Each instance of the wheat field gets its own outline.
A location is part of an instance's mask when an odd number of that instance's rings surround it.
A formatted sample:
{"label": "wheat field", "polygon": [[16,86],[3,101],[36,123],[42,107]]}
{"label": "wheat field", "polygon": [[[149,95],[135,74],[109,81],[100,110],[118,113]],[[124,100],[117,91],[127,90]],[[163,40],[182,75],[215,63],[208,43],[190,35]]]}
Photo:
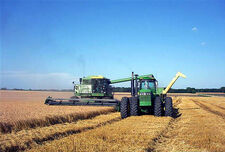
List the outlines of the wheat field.
{"label": "wheat field", "polygon": [[34,128],[40,126],[47,126],[62,123],[69,122],[73,122],[80,119],[85,119],[93,117],[102,114],[109,113],[115,110],[111,107],[93,107],[71,106],[48,106],[44,104],[45,99],[49,96],[67,98],[73,96],[73,92],[52,92],[30,91],[0,91],[0,132],[5,133],[14,131],[18,131],[24,129]]}
{"label": "wheat field", "polygon": [[[104,107],[84,107],[83,112],[87,111],[85,116],[92,115],[93,110],[88,108],[100,108],[98,109],[94,109],[101,113],[92,116],[54,124],[42,125],[34,127],[23,128],[9,132],[1,132],[0,137],[0,151],[30,151],[34,152],[38,151],[61,152],[79,152],[88,151],[93,152],[104,151],[108,152],[121,151],[152,152],[176,152],[180,151],[189,152],[221,152],[225,151],[225,97],[197,97],[173,96],[174,111],[176,112],[173,118],[169,117],[155,117],[151,115],[134,116],[122,120],[120,117],[120,113],[109,110]],[[71,109],[71,111],[65,108],[72,108],[77,110],[82,107],[63,107],[68,112],[62,113],[62,116],[73,113]],[[35,100],[42,98],[43,97],[36,97],[33,101],[16,101],[18,102],[40,102]],[[127,94],[116,93],[115,95],[118,99]],[[48,112],[38,115],[40,119],[46,117]],[[58,114],[57,109],[52,117],[52,118],[56,117],[58,120]],[[49,106],[43,104],[43,99],[42,102],[43,106],[50,108]],[[61,108],[59,107],[53,106],[53,108]],[[57,95],[61,95],[64,93],[60,93]],[[6,115],[2,116],[0,117],[7,117]],[[15,101],[8,101],[11,102],[17,102]],[[25,107],[23,110],[27,110]]]}

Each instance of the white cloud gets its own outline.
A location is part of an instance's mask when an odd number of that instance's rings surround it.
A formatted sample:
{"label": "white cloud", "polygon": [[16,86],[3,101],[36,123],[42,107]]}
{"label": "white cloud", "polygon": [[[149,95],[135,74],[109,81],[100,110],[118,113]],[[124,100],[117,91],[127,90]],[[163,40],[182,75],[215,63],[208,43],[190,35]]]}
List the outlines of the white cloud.
{"label": "white cloud", "polygon": [[198,31],[198,28],[197,27],[193,27],[192,30],[193,31]]}
{"label": "white cloud", "polygon": [[206,42],[201,42],[200,44],[203,46],[207,45],[206,44]]}
{"label": "white cloud", "polygon": [[17,88],[30,89],[28,88],[35,89],[73,89],[73,87],[72,82],[75,81],[75,83],[78,83],[78,78],[74,77],[72,74],[68,73],[30,73],[22,71],[5,71],[0,73],[0,79],[1,81],[0,86],[2,87],[13,88]]}

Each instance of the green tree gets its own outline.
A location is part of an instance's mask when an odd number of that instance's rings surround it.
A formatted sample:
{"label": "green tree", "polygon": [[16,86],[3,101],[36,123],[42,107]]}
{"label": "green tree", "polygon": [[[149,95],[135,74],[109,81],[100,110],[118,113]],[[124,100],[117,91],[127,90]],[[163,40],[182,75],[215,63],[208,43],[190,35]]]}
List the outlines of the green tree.
{"label": "green tree", "polygon": [[225,93],[225,87],[221,87],[220,90]]}
{"label": "green tree", "polygon": [[187,93],[196,93],[196,89],[195,88],[187,87],[186,90]]}

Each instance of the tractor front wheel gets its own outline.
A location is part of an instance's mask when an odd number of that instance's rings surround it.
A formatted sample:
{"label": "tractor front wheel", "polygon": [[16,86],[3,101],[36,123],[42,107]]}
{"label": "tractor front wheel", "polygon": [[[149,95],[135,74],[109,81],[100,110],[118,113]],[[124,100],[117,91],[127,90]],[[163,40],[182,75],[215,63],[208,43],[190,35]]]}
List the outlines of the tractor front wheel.
{"label": "tractor front wheel", "polygon": [[170,97],[166,97],[165,102],[165,116],[167,116],[172,117],[173,113],[173,111],[172,98]]}
{"label": "tractor front wheel", "polygon": [[128,117],[129,115],[129,98],[125,97],[123,97],[120,104],[120,108],[121,118],[123,119]]}
{"label": "tractor front wheel", "polygon": [[160,97],[158,95],[155,99],[154,104],[154,116],[162,116],[162,102]]}
{"label": "tractor front wheel", "polygon": [[130,115],[133,116],[138,116],[139,112],[139,107],[138,98],[136,97],[131,97],[130,100]]}

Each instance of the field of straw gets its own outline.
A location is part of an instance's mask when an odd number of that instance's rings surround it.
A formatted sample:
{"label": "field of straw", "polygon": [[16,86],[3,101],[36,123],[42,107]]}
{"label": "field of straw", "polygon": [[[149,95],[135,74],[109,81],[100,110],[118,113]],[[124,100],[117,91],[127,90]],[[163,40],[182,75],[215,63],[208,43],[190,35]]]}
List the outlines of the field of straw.
{"label": "field of straw", "polygon": [[74,95],[72,92],[51,92],[29,91],[0,91],[0,132],[5,133],[14,131],[18,131],[24,129],[33,128],[41,126],[47,126],[56,124],[61,123],[69,122],[73,122],[79,119],[85,119],[93,117],[97,115],[108,113],[114,111],[114,109],[110,107],[92,107],[70,106],[48,106],[44,104],[45,99],[49,96],[58,97],[68,98]]}
{"label": "field of straw", "polygon": [[[176,112],[173,118],[167,117],[155,117],[151,115],[134,116],[121,120],[120,113],[111,111],[102,107],[84,107],[83,112],[87,111],[87,116],[91,114],[92,110],[101,111],[107,111],[89,118],[81,119],[81,118],[74,120],[41,126],[23,128],[9,132],[1,132],[0,137],[0,151],[30,151],[34,152],[38,151],[59,152],[66,152],[87,151],[91,152],[106,151],[106,152],[121,151],[140,152],[145,151],[149,152],[153,151],[158,152],[175,152],[179,151],[190,152],[221,152],[225,151],[224,142],[225,144],[225,97],[195,97],[173,96],[174,110]],[[45,111],[39,111],[39,113],[45,112],[45,114],[36,114],[42,119],[52,113],[51,117],[58,117],[57,109],[61,107],[52,106],[56,108],[54,112],[48,109]],[[73,113],[71,109],[67,109],[69,113],[60,111],[62,116]],[[24,101],[24,106],[30,102],[39,102],[34,100],[32,101]],[[115,98],[120,98],[124,95],[117,93]],[[73,107],[75,109],[79,111],[82,107]],[[43,107],[52,108],[45,105],[40,106],[42,110]],[[57,92],[58,95],[66,94]],[[61,108],[73,108],[64,106]],[[7,117],[4,113],[1,117]],[[98,110],[88,108],[99,108]],[[37,112],[35,106],[33,110]],[[47,92],[39,92],[39,94],[43,93]],[[40,97],[34,97],[38,99]]]}

